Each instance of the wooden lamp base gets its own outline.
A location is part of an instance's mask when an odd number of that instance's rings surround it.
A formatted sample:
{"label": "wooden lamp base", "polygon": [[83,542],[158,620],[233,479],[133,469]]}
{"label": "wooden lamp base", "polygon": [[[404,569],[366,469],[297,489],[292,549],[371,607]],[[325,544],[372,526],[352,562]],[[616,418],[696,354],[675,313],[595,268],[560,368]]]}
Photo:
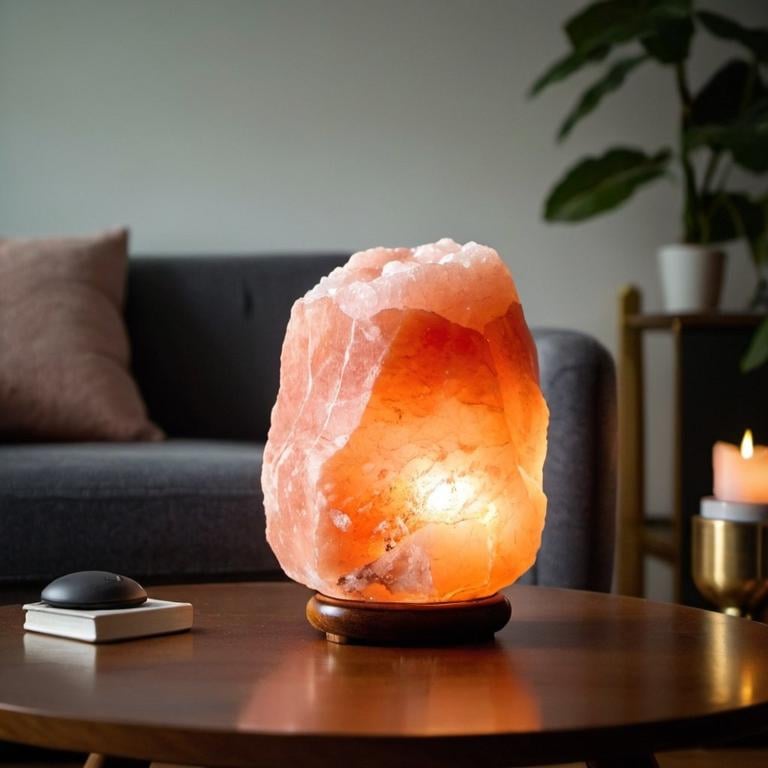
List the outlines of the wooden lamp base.
{"label": "wooden lamp base", "polygon": [[489,641],[510,620],[511,608],[508,599],[500,593],[481,599],[458,602],[428,603],[386,603],[337,599],[317,593],[307,602],[306,613],[309,624],[326,634],[327,640],[338,643],[355,643],[372,645],[407,646],[443,645]]}

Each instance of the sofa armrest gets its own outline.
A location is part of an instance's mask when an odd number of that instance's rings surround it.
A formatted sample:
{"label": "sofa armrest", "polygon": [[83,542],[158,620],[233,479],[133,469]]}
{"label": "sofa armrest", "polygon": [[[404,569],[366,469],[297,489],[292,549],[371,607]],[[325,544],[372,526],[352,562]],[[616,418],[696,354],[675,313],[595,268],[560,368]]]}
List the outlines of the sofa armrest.
{"label": "sofa armrest", "polygon": [[594,339],[583,333],[560,330],[538,329],[533,332],[539,357],[542,390],[550,409],[550,420],[547,457],[544,470],[544,489],[548,499],[547,519],[540,553],[536,564],[525,580],[535,584],[606,591],[610,590],[612,575],[616,505],[616,389],[614,365],[609,353]]}

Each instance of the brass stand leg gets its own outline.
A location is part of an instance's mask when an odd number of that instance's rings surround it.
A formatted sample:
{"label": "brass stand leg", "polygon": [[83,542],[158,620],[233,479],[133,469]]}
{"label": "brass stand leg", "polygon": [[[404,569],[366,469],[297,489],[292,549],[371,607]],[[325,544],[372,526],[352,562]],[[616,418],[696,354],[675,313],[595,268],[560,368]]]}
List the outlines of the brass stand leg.
{"label": "brass stand leg", "polygon": [[84,764],[84,768],[150,768],[151,761],[138,760],[126,758],[115,757],[101,754],[91,753]]}
{"label": "brass stand leg", "polygon": [[642,311],[639,291],[633,287],[627,287],[622,290],[619,300],[620,330],[619,347],[619,381],[618,404],[619,425],[618,490],[618,533],[616,558],[617,578],[617,590],[621,595],[643,596],[644,590],[644,479],[643,349],[641,332],[629,324],[629,317]]}
{"label": "brass stand leg", "polygon": [[586,762],[587,768],[659,768],[659,764],[653,754],[638,755],[590,760]]}

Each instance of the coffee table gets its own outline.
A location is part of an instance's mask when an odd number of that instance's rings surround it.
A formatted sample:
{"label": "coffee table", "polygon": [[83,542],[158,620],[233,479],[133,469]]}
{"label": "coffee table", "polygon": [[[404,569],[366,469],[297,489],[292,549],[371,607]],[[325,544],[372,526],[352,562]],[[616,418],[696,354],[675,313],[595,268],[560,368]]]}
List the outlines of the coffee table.
{"label": "coffee table", "polygon": [[[308,590],[286,582],[161,587],[149,591],[155,597],[191,601],[196,611],[195,627],[190,633],[98,646],[21,631],[22,612],[15,606],[0,607],[0,739],[120,758],[211,766],[257,766],[261,768],[355,766],[366,768],[530,765],[583,760],[594,766],[654,766],[653,751],[703,745],[754,734],[768,727],[768,626],[694,609],[596,593],[522,586],[508,589],[513,618],[494,643],[470,647],[420,648],[377,648],[329,643],[303,619]],[[91,756],[92,765],[111,761]]]}

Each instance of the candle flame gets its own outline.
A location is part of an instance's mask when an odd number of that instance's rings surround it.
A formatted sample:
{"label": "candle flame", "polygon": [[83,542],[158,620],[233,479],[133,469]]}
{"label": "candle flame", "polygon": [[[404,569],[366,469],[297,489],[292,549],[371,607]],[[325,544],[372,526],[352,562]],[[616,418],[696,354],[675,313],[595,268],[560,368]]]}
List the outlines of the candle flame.
{"label": "candle flame", "polygon": [[742,458],[747,459],[752,459],[754,451],[752,430],[748,429],[745,432],[741,443],[740,450]]}

